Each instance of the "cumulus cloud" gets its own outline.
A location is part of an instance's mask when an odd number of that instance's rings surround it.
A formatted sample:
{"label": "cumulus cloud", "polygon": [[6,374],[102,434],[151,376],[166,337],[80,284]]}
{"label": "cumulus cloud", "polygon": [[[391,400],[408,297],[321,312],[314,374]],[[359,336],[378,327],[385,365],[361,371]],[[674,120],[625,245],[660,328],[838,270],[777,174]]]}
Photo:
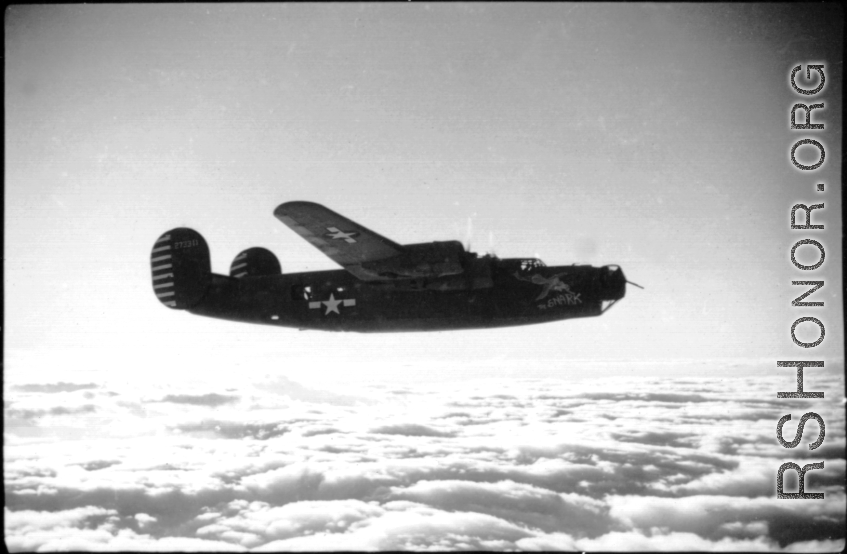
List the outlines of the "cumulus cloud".
{"label": "cumulus cloud", "polygon": [[415,436],[444,437],[454,436],[452,432],[443,431],[424,425],[412,423],[396,424],[382,426],[372,429],[371,432],[377,434]]}
{"label": "cumulus cloud", "polygon": [[389,502],[379,508],[379,513],[365,520],[353,522],[344,533],[325,532],[269,542],[255,550],[261,551],[288,550],[328,551],[333,550],[415,550],[437,549],[442,550],[491,550],[508,548],[521,538],[532,536],[530,531],[510,522],[484,514],[469,512],[449,512],[414,503],[402,502]]}
{"label": "cumulus cloud", "polygon": [[93,506],[85,506],[72,509],[53,512],[26,510],[12,511],[6,508],[4,512],[6,531],[32,531],[59,528],[74,527],[92,519],[105,519],[118,513],[114,510]]}
{"label": "cumulus cloud", "polygon": [[210,394],[196,395],[181,394],[177,395],[168,395],[161,399],[161,402],[168,402],[204,406],[218,406],[236,401],[239,397],[233,396],[223,395],[215,393],[208,393]]}
{"label": "cumulus cloud", "polygon": [[112,460],[94,460],[92,461],[88,461],[80,464],[85,470],[90,471],[94,471],[106,468],[115,465],[122,463],[120,461]]}
{"label": "cumulus cloud", "polygon": [[96,411],[96,406],[87,403],[87,405],[72,407],[57,406],[47,409],[40,410],[38,409],[11,409],[7,410],[8,417],[17,418],[28,420],[49,416],[57,416],[79,414],[92,413]]}
{"label": "cumulus cloud", "polygon": [[[402,394],[388,394],[380,387],[322,393],[284,379],[274,379],[268,390],[257,384],[220,393],[212,390],[174,391],[159,383],[144,390],[13,390],[5,409],[18,417],[6,430],[5,473],[7,543],[14,550],[53,549],[65,544],[78,549],[157,550],[345,550],[368,549],[677,550],[820,551],[844,548],[844,415],[837,398],[814,406],[827,422],[827,440],[818,450],[781,448],[774,436],[775,423],[787,410],[800,416],[809,406],[775,398],[780,380],[739,380],[731,386],[716,386],[707,379],[629,381],[621,378],[575,383],[547,380],[490,381],[404,389]],[[826,492],[824,501],[780,501],[775,496],[776,467],[791,459],[803,464],[825,460],[825,469],[807,473],[805,490]],[[796,490],[797,479],[786,473],[786,491]],[[43,417],[22,418],[29,411]]]}
{"label": "cumulus cloud", "polygon": [[408,487],[392,487],[389,497],[410,500],[449,511],[469,511],[488,514],[504,520],[549,532],[566,532],[576,536],[597,536],[614,524],[608,514],[609,510],[605,503],[583,495],[557,493],[547,489],[512,481],[486,482],[474,482],[459,480],[441,480],[437,481],[420,481]]}
{"label": "cumulus cloud", "polygon": [[70,392],[88,389],[94,389],[98,387],[97,385],[92,383],[84,384],[80,384],[61,382],[56,383],[46,384],[28,384],[18,385],[13,388],[21,391],[30,392],[52,393],[63,392]]}
{"label": "cumulus cloud", "polygon": [[149,526],[157,521],[157,519],[145,513],[137,513],[134,517],[138,524],[140,528],[150,527]]}
{"label": "cumulus cloud", "polygon": [[640,393],[636,394],[630,393],[607,393],[587,393],[582,397],[591,400],[608,400],[617,402],[626,401],[653,402],[678,403],[694,403],[707,402],[708,399],[699,394],[658,393]]}
{"label": "cumulus cloud", "polygon": [[284,540],[317,533],[344,533],[346,529],[360,521],[367,521],[382,514],[384,510],[378,506],[355,500],[342,500],[338,501],[305,501],[291,503],[275,507],[265,502],[255,501],[249,503],[242,501],[231,502],[222,510],[223,514],[215,514],[214,518],[198,516],[198,519],[214,521],[198,529],[197,534],[203,537],[212,537],[220,539],[237,539],[238,543],[251,547],[262,545],[274,540]]}
{"label": "cumulus cloud", "polygon": [[262,392],[275,394],[288,397],[292,399],[308,402],[323,403],[341,406],[352,406],[366,401],[365,399],[349,394],[342,394],[325,390],[307,387],[283,376],[274,376],[274,377],[263,381],[260,386]]}
{"label": "cumulus cloud", "polygon": [[[786,502],[778,503],[767,497],[739,498],[716,495],[703,495],[676,497],[612,496],[607,498],[611,515],[633,528],[640,529],[662,528],[694,533],[705,538],[716,539],[729,535],[747,535],[752,528],[748,524],[768,525],[768,531],[779,532],[772,523],[795,519],[801,525],[815,525],[815,522],[833,521],[843,517],[844,494],[833,494],[812,506],[805,507]],[[836,535],[821,538],[842,538]]]}
{"label": "cumulus cloud", "polygon": [[266,440],[286,434],[290,430],[285,424],[270,422],[243,422],[212,420],[205,420],[195,423],[183,423],[173,427],[181,432],[196,433],[211,433],[219,437],[233,439],[254,438],[260,440]]}

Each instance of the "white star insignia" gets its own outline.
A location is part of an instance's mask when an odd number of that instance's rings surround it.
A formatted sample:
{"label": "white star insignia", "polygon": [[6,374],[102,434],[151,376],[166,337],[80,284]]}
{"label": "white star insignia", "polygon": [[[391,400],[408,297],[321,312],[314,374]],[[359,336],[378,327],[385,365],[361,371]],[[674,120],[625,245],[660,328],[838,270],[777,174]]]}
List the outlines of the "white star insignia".
{"label": "white star insignia", "polygon": [[335,227],[328,227],[327,230],[331,232],[324,235],[329,238],[334,239],[342,239],[349,243],[355,243],[356,241],[352,237],[358,236],[359,233],[355,232],[344,232],[339,229]]}
{"label": "white star insignia", "polygon": [[319,309],[322,305],[326,306],[326,311],[324,315],[334,312],[340,315],[339,304],[348,307],[356,306],[356,299],[334,299],[334,293],[332,293],[328,301],[315,301],[309,302],[309,309]]}
{"label": "white star insignia", "polygon": [[326,306],[326,310],[325,315],[327,315],[332,312],[334,312],[340,315],[340,311],[339,311],[338,307],[342,302],[341,300],[337,300],[334,298],[334,294],[331,294],[329,300],[321,302]]}

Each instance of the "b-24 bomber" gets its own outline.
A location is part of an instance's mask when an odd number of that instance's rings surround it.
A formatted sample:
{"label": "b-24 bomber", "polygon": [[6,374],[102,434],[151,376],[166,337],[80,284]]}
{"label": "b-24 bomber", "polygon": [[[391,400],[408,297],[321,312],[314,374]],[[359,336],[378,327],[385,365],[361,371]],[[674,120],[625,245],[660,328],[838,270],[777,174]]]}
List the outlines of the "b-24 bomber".
{"label": "b-24 bomber", "polygon": [[199,315],[235,321],[314,330],[368,332],[431,331],[499,327],[543,323],[572,318],[598,316],[624,296],[627,281],[620,267],[579,265],[549,267],[536,258],[502,258],[468,252],[458,240],[401,245],[321,205],[312,202],[297,201],[280,204],[273,215],[344,269],[283,274],[277,256],[263,247],[252,247],[238,254],[232,262],[228,276],[211,272],[210,249],[198,231],[179,227],[162,234],[153,246],[151,257],[153,291],[160,302],[167,307]]}

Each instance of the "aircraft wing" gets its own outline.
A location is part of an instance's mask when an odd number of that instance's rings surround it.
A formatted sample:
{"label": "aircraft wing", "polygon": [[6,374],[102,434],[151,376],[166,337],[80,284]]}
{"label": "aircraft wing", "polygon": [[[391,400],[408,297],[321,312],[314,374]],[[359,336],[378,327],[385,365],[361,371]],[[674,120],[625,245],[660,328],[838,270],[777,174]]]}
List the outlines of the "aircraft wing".
{"label": "aircraft wing", "polygon": [[296,201],[280,204],[273,213],[278,219],[333,260],[358,277],[367,280],[380,280],[379,276],[361,270],[361,264],[402,256],[405,252],[402,246],[319,204],[305,201]]}

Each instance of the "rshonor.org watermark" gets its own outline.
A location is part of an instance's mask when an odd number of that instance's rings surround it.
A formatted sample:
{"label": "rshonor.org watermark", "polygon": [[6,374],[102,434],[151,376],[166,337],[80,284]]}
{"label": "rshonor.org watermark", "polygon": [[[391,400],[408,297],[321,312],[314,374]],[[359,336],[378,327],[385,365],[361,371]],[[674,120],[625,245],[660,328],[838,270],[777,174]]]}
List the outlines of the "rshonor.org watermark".
{"label": "rshonor.org watermark", "polygon": [[[824,399],[824,391],[808,392],[804,390],[804,368],[824,368],[824,360],[808,360],[810,350],[821,345],[825,338],[825,323],[818,317],[807,315],[824,306],[824,301],[805,301],[807,297],[824,287],[824,280],[812,280],[825,261],[825,246],[819,241],[814,239],[815,233],[825,228],[824,223],[812,224],[813,211],[824,210],[824,202],[815,202],[793,204],[790,210],[790,230],[803,233],[790,249],[790,262],[798,269],[809,273],[810,280],[791,280],[791,285],[805,287],[806,291],[792,301],[792,316],[801,315],[791,324],[790,335],[796,347],[804,349],[803,360],[777,361],[777,367],[796,369],[796,392],[777,392],[777,398]],[[815,173],[824,166],[826,159],[824,140],[825,122],[812,122],[814,110],[826,108],[821,95],[826,83],[825,64],[809,63],[792,67],[788,81],[798,98],[812,103],[795,102],[789,112],[791,133],[803,132],[805,136],[793,137],[789,155],[790,161],[800,172],[813,187],[804,194],[820,195],[826,193],[826,184],[815,178]],[[777,472],[777,498],[782,499],[824,499],[824,492],[805,492],[805,476],[807,472],[824,468],[824,461],[801,466],[791,460],[780,465]],[[822,417],[813,411],[809,411],[800,418],[794,439],[788,443],[783,436],[783,426],[792,419],[792,413],[781,416],[776,427],[776,438],[784,448],[793,449],[799,445],[806,422],[813,418],[819,426],[819,434],[816,440],[808,445],[809,450],[816,450],[825,441],[825,423]],[[798,491],[793,493],[784,491],[784,474],[789,469],[798,473]],[[798,328],[816,331],[817,338],[809,342],[798,339]],[[797,260],[798,253],[804,250],[814,258],[805,264]],[[802,314],[796,313],[795,308],[809,311]]]}

